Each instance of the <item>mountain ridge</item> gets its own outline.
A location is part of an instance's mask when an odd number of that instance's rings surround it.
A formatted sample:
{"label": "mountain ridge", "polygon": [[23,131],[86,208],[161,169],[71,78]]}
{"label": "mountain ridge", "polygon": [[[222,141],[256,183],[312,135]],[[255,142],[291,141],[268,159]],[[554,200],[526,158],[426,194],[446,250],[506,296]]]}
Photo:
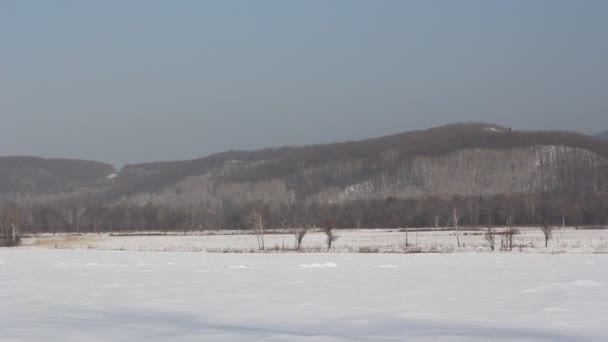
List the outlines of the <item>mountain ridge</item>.
{"label": "mountain ridge", "polygon": [[604,131],[595,135],[595,137],[597,137],[603,139],[608,139],[608,130]]}
{"label": "mountain ridge", "polygon": [[[253,201],[271,202],[275,205],[286,202],[341,202],[362,199],[390,197],[401,198],[418,198],[427,196],[476,195],[492,195],[501,193],[554,191],[565,192],[604,191],[608,181],[604,178],[608,157],[608,143],[582,134],[562,131],[515,131],[496,125],[480,123],[461,123],[363,140],[317,145],[264,149],[252,151],[228,151],[202,158],[175,162],[126,165],[116,177],[117,195],[130,202],[139,204],[152,203],[168,205],[173,202],[182,205],[209,205],[217,209],[227,202],[243,205]],[[581,164],[596,165],[584,169]],[[505,172],[504,164],[513,169]]]}
{"label": "mountain ridge", "polygon": [[4,156],[0,158],[0,193],[32,193],[65,191],[71,188],[98,182],[103,180],[116,171],[112,165],[104,163],[93,161],[75,159],[53,158],[45,158],[33,156]]}
{"label": "mountain ridge", "polygon": [[93,232],[123,230],[187,230],[249,228],[250,213],[260,213],[269,227],[321,226],[333,222],[339,227],[366,227],[447,226],[459,218],[461,223],[477,226],[496,223],[528,225],[546,222],[575,224],[602,224],[608,221],[608,141],[577,133],[560,131],[518,131],[496,125],[480,123],[460,123],[362,140],[327,144],[262,149],[251,151],[226,151],[198,159],[125,165],[118,173],[110,164],[94,162],[21,157],[0,159],[0,207],[13,204],[25,209],[31,219],[29,231],[88,231]]}
{"label": "mountain ridge", "polygon": [[[21,187],[0,182],[0,194],[12,198],[15,192],[28,193],[27,200],[35,202],[37,195],[62,193],[62,199],[90,197],[112,202],[119,201],[141,205],[148,203],[178,206],[207,205],[216,208],[222,206],[219,202],[243,205],[250,201],[283,202],[339,202],[368,198],[394,197],[399,198],[417,198],[426,196],[475,195],[490,195],[512,190],[532,192],[547,191],[601,191],[605,188],[604,171],[608,162],[608,142],[581,134],[565,131],[518,131],[498,125],[485,123],[457,123],[421,130],[417,130],[361,140],[302,146],[291,146],[244,151],[228,151],[188,160],[153,162],[126,165],[118,172],[109,164],[90,161],[28,157],[0,157],[0,175],[8,162],[24,158],[51,165],[40,169],[13,168],[12,176],[4,179],[21,179]],[[70,171],[71,167],[82,170],[83,175]],[[596,166],[581,169],[581,162]],[[45,200],[53,200],[54,196],[44,196]],[[513,169],[505,172],[504,164]],[[62,169],[56,165],[62,163],[67,166]]]}

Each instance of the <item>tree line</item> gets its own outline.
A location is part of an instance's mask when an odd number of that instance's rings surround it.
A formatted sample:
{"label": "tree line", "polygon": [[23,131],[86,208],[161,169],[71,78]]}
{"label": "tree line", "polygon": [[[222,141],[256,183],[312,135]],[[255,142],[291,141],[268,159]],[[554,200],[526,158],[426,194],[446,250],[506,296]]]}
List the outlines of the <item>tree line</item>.
{"label": "tree line", "polygon": [[141,206],[129,204],[109,204],[98,202],[79,204],[18,206],[12,203],[0,203],[0,239],[15,239],[17,235],[33,233],[109,233],[147,231],[184,232],[226,229],[252,229],[250,217],[253,212],[260,216],[258,222],[263,221],[266,229],[324,227],[329,222],[336,228],[396,228],[419,227],[450,228],[454,227],[533,226],[551,225],[560,226],[608,225],[608,194],[578,194],[562,195],[547,193],[538,195],[500,195],[485,197],[470,197],[454,196],[450,198],[429,197],[419,200],[390,198],[352,201],[338,204],[322,203],[307,203],[271,205],[258,201],[237,206],[228,202],[218,210],[212,211],[203,207],[173,207],[148,204]]}

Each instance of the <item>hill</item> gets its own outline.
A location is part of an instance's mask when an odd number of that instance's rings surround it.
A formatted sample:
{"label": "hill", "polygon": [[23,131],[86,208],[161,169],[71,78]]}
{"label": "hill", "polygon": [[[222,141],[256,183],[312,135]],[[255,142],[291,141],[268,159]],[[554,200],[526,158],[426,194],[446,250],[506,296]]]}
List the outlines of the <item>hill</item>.
{"label": "hill", "polygon": [[228,151],[200,159],[127,165],[115,176],[113,167],[103,163],[23,157],[0,158],[0,194],[30,211],[29,230],[48,231],[185,230],[249,227],[251,213],[261,214],[268,227],[318,226],[333,223],[338,227],[384,227],[512,224],[605,224],[608,220],[608,141],[576,133],[556,131],[516,131],[495,125],[479,123],[463,123],[363,140],[329,144],[244,151]]}
{"label": "hill", "polygon": [[218,154],[196,160],[130,165],[123,168],[116,179],[115,192],[140,204],[148,202],[169,205],[199,205],[217,207],[229,202],[241,205],[251,201],[261,201],[278,205],[287,202],[318,202],[337,203],[359,199],[382,198],[417,198],[429,196],[476,196],[511,193],[607,191],[608,143],[576,133],[547,131],[514,131],[495,125],[474,123],[470,124],[458,124],[359,141],[299,147],[290,147],[252,151],[235,151]]}
{"label": "hill", "polygon": [[13,200],[17,199],[24,200],[29,199],[36,200],[39,196],[57,194],[65,195],[83,188],[98,188],[100,184],[104,182],[108,176],[116,172],[112,165],[92,161],[61,159],[49,159],[25,156],[12,156],[10,157],[0,157],[0,198]]}

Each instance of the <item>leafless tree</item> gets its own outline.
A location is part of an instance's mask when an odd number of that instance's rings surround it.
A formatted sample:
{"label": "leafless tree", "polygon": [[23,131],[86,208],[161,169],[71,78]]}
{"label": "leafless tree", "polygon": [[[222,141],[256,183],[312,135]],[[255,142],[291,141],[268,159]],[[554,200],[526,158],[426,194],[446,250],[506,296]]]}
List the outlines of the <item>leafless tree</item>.
{"label": "leafless tree", "polygon": [[334,230],[334,226],[333,222],[329,222],[324,225],[323,230],[323,231],[326,235],[326,241],[328,249],[328,252],[332,247],[332,243],[336,241],[339,237],[334,233],[333,228]]}
{"label": "leafless tree", "polygon": [[537,203],[537,195],[533,194],[527,194],[529,195],[524,195],[524,202],[526,214],[529,223],[534,223],[536,219]]}
{"label": "leafless tree", "polygon": [[301,250],[302,242],[304,237],[307,233],[308,232],[308,228],[300,227],[294,229],[294,234],[296,245],[296,250]]}
{"label": "leafless tree", "polygon": [[24,211],[20,208],[14,205],[10,205],[5,207],[4,207],[0,213],[0,237],[6,240],[9,246],[13,246],[18,244],[20,239],[19,235],[21,229],[25,223],[26,219],[26,215]]}
{"label": "leafless tree", "polygon": [[265,228],[265,223],[264,218],[261,212],[255,210],[250,213],[249,218],[249,223],[255,233],[258,244],[258,250],[265,250],[264,240]]}
{"label": "leafless tree", "polygon": [[553,232],[553,227],[546,224],[544,224],[541,228],[541,230],[544,236],[545,242],[545,247],[548,247],[548,241],[552,238]]}
{"label": "leafless tree", "polygon": [[513,236],[519,234],[519,231],[515,228],[509,225],[506,229],[504,235],[506,238],[506,242],[505,240],[506,245],[509,249],[509,251],[512,251],[513,243]]}
{"label": "leafless tree", "polygon": [[457,243],[458,247],[460,247],[459,234],[459,225],[458,225],[460,217],[460,214],[458,210],[459,209],[453,208],[452,213],[452,221],[455,228],[456,234]]}
{"label": "leafless tree", "polygon": [[435,214],[433,217],[433,224],[434,228],[438,228],[439,227],[440,219],[441,218],[439,214]]}
{"label": "leafless tree", "polygon": [[495,250],[495,240],[496,236],[494,231],[492,227],[488,227],[484,235],[485,240],[487,241],[492,252],[493,251]]}

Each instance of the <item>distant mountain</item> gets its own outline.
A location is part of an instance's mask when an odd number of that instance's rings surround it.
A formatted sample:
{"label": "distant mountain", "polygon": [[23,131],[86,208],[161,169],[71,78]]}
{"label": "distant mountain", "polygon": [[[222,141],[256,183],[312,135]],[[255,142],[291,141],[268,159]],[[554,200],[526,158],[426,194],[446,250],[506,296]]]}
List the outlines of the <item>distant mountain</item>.
{"label": "distant mountain", "polygon": [[488,196],[504,194],[559,193],[608,193],[608,142],[572,132],[548,131],[516,131],[496,125],[479,123],[463,123],[363,140],[329,144],[219,153],[200,159],[127,165],[117,175],[111,165],[97,162],[27,157],[0,157],[0,197],[26,202],[86,199],[109,203],[150,204],[163,206],[204,208],[211,212],[227,207],[238,208],[256,202],[274,206],[308,203],[344,203],[357,200],[394,199],[419,199],[427,197],[474,196]]}
{"label": "distant mountain", "polygon": [[100,188],[100,184],[105,182],[107,177],[115,173],[114,167],[108,164],[90,161],[62,159],[49,159],[25,156],[13,156],[9,157],[0,157],[0,199],[19,200],[42,198],[43,195],[55,195],[64,197],[73,192],[87,188],[96,191]]}
{"label": "distant mountain", "polygon": [[602,138],[604,139],[608,139],[608,130],[606,131],[605,131],[596,135],[596,137]]}
{"label": "distant mountain", "polygon": [[289,147],[251,151],[230,151],[195,160],[128,165],[120,171],[113,186],[113,196],[134,204],[149,203],[174,206],[202,206],[213,210],[227,205],[240,206],[257,201],[275,205],[290,203],[343,203],[349,201],[388,198],[421,198],[431,196],[482,196],[500,194],[552,192],[595,192],[608,190],[608,143],[577,133],[553,131],[515,131],[495,125],[476,123],[458,124],[358,141],[299,147]]}

